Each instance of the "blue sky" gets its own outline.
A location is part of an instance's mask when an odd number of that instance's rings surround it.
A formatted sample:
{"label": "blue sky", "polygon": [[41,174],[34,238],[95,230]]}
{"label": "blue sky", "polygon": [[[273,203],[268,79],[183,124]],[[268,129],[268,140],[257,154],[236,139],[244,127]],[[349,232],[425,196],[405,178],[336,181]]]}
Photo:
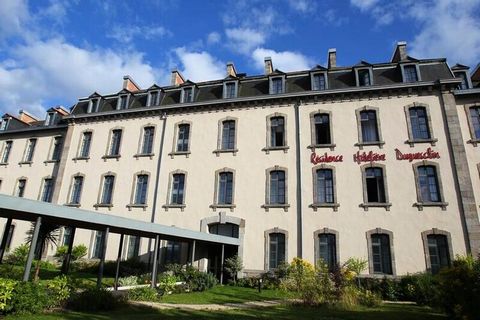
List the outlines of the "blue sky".
{"label": "blue sky", "polygon": [[308,69],[317,64],[325,65],[328,48],[337,48],[337,65],[352,65],[361,60],[372,62],[384,62],[390,60],[396,41],[407,41],[409,54],[417,58],[446,57],[451,66],[458,62],[474,67],[480,60],[480,0],[395,1],[373,0],[270,0],[213,0],[209,1],[151,0],[137,1],[115,0],[0,0],[0,111],[16,114],[21,108],[43,118],[45,108],[56,105],[72,106],[78,98],[90,95],[94,91],[104,94],[118,92],[121,88],[123,75],[130,75],[141,87],[148,87],[155,83],[167,86],[172,68],[178,68],[186,78],[196,81],[224,78],[226,62],[233,61],[238,72],[245,72],[250,75],[263,73],[263,57],[272,56],[274,67],[284,71]]}

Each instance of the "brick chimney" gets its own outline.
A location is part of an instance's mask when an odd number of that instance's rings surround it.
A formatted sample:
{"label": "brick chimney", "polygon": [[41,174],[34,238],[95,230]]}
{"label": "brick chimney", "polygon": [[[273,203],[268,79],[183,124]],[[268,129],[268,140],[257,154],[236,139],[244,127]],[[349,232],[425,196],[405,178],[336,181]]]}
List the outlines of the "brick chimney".
{"label": "brick chimney", "polygon": [[328,69],[335,68],[336,66],[336,48],[330,48],[328,51]]}
{"label": "brick chimney", "polygon": [[171,85],[174,86],[180,85],[184,83],[185,81],[183,77],[180,72],[176,69],[173,69],[171,73]]}
{"label": "brick chimney", "polygon": [[395,49],[395,50],[392,57],[391,62],[398,62],[407,60],[407,47],[406,49],[407,43],[404,41],[400,41],[402,42],[397,42]]}
{"label": "brick chimney", "polygon": [[227,62],[226,68],[227,74],[227,76],[237,77],[237,73],[234,65],[233,62]]}
{"label": "brick chimney", "polygon": [[142,90],[141,89],[129,75],[125,75],[123,78],[123,89],[125,89],[131,92],[136,92],[140,90]]}
{"label": "brick chimney", "polygon": [[269,74],[273,73],[273,65],[271,57],[265,57],[264,60],[264,65],[265,75],[269,75]]}
{"label": "brick chimney", "polygon": [[30,124],[30,123],[38,121],[39,120],[32,115],[26,111],[24,110],[20,110],[19,113],[19,119],[24,122]]}

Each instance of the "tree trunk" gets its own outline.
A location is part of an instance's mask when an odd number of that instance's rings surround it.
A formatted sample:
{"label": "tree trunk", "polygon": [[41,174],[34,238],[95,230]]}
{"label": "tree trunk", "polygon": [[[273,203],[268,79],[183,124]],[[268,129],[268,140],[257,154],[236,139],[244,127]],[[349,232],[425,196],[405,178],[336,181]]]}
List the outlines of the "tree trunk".
{"label": "tree trunk", "polygon": [[43,240],[41,246],[41,248],[39,258],[37,261],[37,264],[35,270],[34,278],[34,282],[38,282],[39,278],[40,269],[42,257],[44,254],[46,247],[46,241]]}

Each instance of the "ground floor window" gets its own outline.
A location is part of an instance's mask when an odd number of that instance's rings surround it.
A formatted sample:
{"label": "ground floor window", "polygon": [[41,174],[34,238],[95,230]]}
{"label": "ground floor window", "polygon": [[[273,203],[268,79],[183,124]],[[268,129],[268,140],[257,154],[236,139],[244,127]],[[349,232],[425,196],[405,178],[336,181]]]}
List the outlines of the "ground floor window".
{"label": "ground floor window", "polygon": [[165,264],[180,264],[181,262],[181,244],[180,242],[172,241],[167,241],[167,242],[165,250]]}
{"label": "ground floor window", "polygon": [[336,238],[335,234],[327,233],[323,233],[325,234],[320,234],[318,239],[319,243],[319,252],[318,256],[328,267],[330,271],[334,270],[337,263],[336,254]]}
{"label": "ground floor window", "polygon": [[269,236],[269,269],[275,269],[285,261],[285,234],[281,233],[271,233]]}
{"label": "ground floor window", "polygon": [[96,231],[95,233],[94,244],[94,248],[92,254],[92,258],[102,259],[102,252],[104,241],[103,232],[99,231]]}
{"label": "ground floor window", "polygon": [[372,234],[371,237],[372,255],[371,259],[373,260],[373,269],[374,273],[389,274],[393,274],[392,269],[392,264],[390,248],[390,239],[388,234]]}
{"label": "ground floor window", "polygon": [[441,268],[450,266],[450,260],[448,244],[447,238],[445,235],[433,234],[427,236],[429,256],[430,259],[431,271],[434,275],[439,272]]}
{"label": "ground floor window", "polygon": [[127,253],[127,257],[126,255],[127,260],[130,259],[138,257],[139,253],[140,245],[140,237],[136,236],[129,236],[128,248]]}
{"label": "ground floor window", "polygon": [[221,223],[213,223],[215,224],[211,224],[207,227],[209,228],[209,233],[214,234],[231,237],[238,238],[239,238],[239,226],[235,224],[229,223],[219,224]]}

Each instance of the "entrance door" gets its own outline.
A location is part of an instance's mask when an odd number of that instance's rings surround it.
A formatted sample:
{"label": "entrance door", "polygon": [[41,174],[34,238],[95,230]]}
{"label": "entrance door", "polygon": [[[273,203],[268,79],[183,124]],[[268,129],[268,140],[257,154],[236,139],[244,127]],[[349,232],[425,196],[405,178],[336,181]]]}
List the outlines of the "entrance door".
{"label": "entrance door", "polygon": [[[214,234],[236,238],[239,238],[239,229],[238,225],[227,223],[225,224],[215,223],[209,225],[209,233]],[[208,272],[215,274],[217,278],[220,278],[221,271],[221,245],[211,248],[208,253]],[[236,246],[224,246],[224,259],[230,258],[238,254],[238,250]],[[230,275],[224,274],[224,280],[228,280]]]}

